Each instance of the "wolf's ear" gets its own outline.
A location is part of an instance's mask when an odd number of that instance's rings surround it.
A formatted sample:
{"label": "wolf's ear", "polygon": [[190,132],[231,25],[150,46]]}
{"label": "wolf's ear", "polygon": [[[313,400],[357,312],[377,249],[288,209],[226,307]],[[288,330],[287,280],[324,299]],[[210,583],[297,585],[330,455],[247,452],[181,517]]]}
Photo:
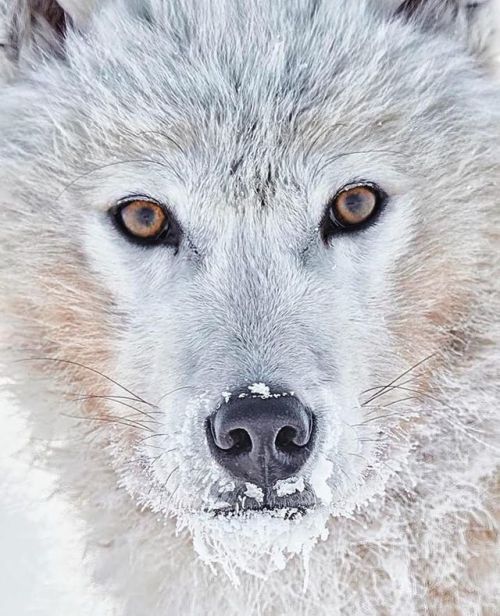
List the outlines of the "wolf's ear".
{"label": "wolf's ear", "polygon": [[27,51],[41,51],[62,54],[64,49],[64,41],[67,31],[75,25],[82,25],[96,0],[0,0],[0,10],[3,2],[5,7],[0,13],[0,19],[4,18],[3,30],[7,32],[5,46],[12,58],[18,58]]}
{"label": "wolf's ear", "polygon": [[495,31],[498,24],[498,7],[495,0],[405,0],[399,2],[395,12],[396,16],[411,22],[422,28],[435,31],[446,31],[452,36],[461,40],[470,51],[486,61],[492,54],[492,48],[495,43]]}

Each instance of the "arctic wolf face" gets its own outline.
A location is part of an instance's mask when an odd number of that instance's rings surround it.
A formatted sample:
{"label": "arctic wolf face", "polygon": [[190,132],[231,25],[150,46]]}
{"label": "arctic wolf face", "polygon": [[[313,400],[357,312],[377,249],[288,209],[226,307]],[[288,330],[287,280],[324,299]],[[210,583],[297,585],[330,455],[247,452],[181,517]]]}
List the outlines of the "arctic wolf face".
{"label": "arctic wolf face", "polygon": [[[60,401],[69,390],[80,399],[80,414],[68,399],[63,407],[82,417],[83,428],[96,427],[120,482],[138,503],[159,512],[206,522],[260,517],[298,518],[303,525],[316,510],[345,516],[379,490],[411,449],[412,437],[429,414],[432,389],[463,348],[478,319],[476,304],[485,233],[493,215],[499,108],[479,60],[468,47],[481,44],[467,36],[482,9],[464,9],[444,3],[405,3],[398,11],[379,2],[208,2],[154,0],[145,3],[105,2],[90,20],[75,23],[51,2],[31,8],[31,40],[21,27],[10,40],[18,68],[0,94],[2,273],[7,312],[14,321],[10,337],[29,378],[43,369]],[[29,8],[19,5],[17,24]]]}

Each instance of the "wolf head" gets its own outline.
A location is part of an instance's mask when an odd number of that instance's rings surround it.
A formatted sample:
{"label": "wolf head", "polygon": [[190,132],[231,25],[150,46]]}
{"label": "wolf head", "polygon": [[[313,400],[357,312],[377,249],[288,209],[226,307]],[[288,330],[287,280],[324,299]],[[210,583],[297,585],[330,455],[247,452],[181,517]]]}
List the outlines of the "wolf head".
{"label": "wolf head", "polygon": [[25,383],[43,373],[54,414],[80,403],[79,421],[84,431],[94,426],[118,479],[138,505],[205,527],[238,521],[238,531],[267,515],[274,534],[287,524],[304,525],[313,515],[348,515],[384,489],[390,476],[411,458],[422,425],[436,423],[450,411],[436,393],[477,339],[490,337],[493,245],[490,229],[498,222],[499,132],[500,104],[488,69],[488,7],[447,2],[321,2],[310,0],[195,3],[190,0],[107,1],[76,13],[70,3],[20,1],[4,8],[8,70],[0,96],[0,217],[2,302],[9,353]]}

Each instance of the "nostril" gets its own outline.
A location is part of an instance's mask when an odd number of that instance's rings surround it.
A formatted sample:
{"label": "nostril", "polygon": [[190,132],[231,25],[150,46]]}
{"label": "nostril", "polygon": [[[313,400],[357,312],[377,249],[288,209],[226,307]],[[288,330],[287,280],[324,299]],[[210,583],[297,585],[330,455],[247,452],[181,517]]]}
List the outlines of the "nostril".
{"label": "nostril", "polygon": [[302,428],[303,429],[291,426],[285,426],[280,429],[275,439],[275,446],[277,450],[292,454],[296,453],[304,449],[310,443],[311,437],[311,426],[304,425]]}
{"label": "nostril", "polygon": [[275,440],[275,445],[277,449],[287,452],[292,452],[296,450],[298,446],[295,442],[297,435],[297,430],[290,426],[284,426],[278,433]]}
{"label": "nostril", "polygon": [[207,431],[209,435],[209,440],[218,451],[228,454],[236,455],[248,453],[252,450],[252,440],[248,431],[241,427],[222,426],[220,421],[219,423],[216,416],[207,419]]}
{"label": "nostril", "polygon": [[230,452],[235,454],[246,453],[250,452],[252,449],[252,442],[249,434],[246,430],[242,429],[235,429],[230,431],[228,435],[232,442],[232,445],[229,450]]}

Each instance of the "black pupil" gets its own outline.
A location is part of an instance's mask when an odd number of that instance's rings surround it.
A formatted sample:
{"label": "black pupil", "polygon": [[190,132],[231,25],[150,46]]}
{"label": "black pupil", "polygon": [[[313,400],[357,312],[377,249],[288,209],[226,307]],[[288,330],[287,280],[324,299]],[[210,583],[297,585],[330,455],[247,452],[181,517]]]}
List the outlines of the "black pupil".
{"label": "black pupil", "polygon": [[361,217],[366,216],[370,211],[372,204],[371,199],[366,195],[359,193],[355,193],[346,196],[345,201],[345,206],[353,215]]}
{"label": "black pupil", "polygon": [[142,226],[150,227],[155,225],[157,216],[154,209],[146,206],[144,206],[137,210],[136,213],[137,222]]}

